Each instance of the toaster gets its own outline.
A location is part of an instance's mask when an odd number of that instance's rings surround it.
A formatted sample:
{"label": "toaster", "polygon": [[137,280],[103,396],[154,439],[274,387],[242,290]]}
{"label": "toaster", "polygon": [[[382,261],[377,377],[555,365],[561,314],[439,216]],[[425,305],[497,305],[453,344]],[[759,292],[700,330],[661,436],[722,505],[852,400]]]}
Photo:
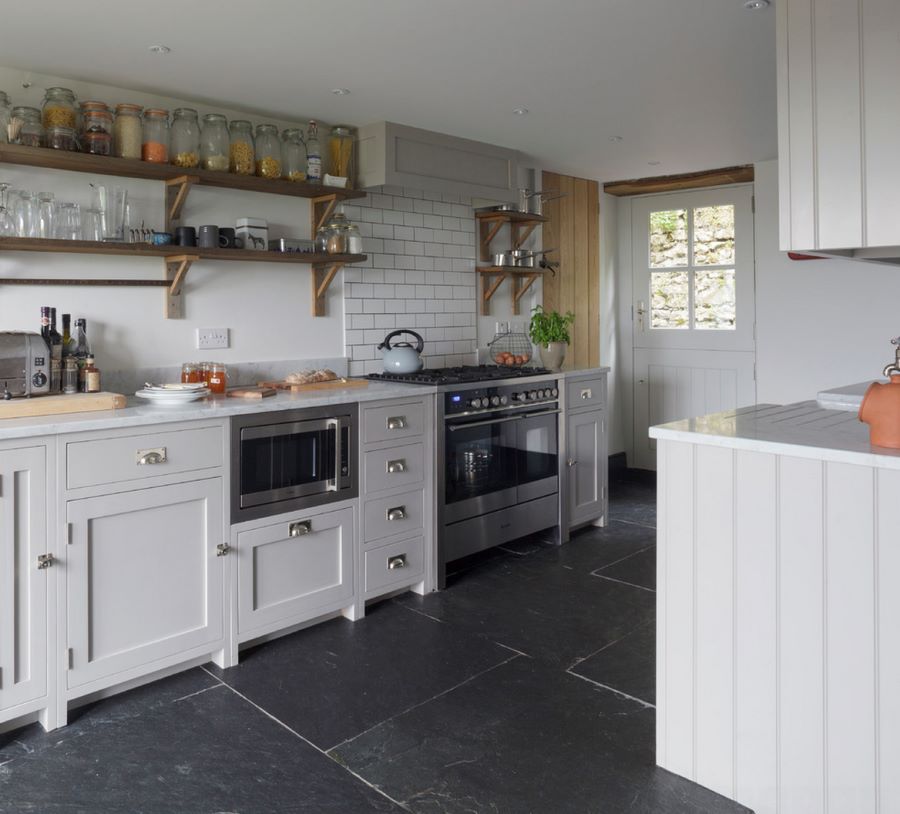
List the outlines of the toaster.
{"label": "toaster", "polygon": [[41,334],[17,331],[0,331],[0,397],[7,398],[48,394],[50,390],[50,374],[51,362],[49,349]]}

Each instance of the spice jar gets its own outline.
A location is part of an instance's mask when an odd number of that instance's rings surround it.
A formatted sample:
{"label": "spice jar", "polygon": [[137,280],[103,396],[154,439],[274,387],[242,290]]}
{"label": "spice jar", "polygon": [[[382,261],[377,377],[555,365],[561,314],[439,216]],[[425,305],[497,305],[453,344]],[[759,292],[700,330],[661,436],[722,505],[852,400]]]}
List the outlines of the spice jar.
{"label": "spice jar", "polygon": [[354,138],[352,130],[348,126],[339,125],[332,128],[329,138],[329,170],[330,174],[347,179],[347,187],[353,187],[353,169]]}
{"label": "spice jar", "polygon": [[224,364],[216,363],[208,363],[207,378],[207,382],[210,392],[214,394],[225,394],[227,386],[227,369]]}
{"label": "spice jar", "polygon": [[45,129],[45,145],[49,148],[67,151],[76,151],[78,147],[74,128],[62,126],[52,126]]}
{"label": "spice jar", "polygon": [[244,120],[233,120],[229,126],[230,136],[230,162],[229,167],[231,172],[240,175],[253,175],[255,167],[254,162],[254,143],[251,122]]}
{"label": "spice jar", "polygon": [[306,181],[306,151],[301,136],[301,132],[299,128],[285,129],[282,135],[282,174],[285,179],[292,181]]}
{"label": "spice jar", "polygon": [[41,112],[38,108],[18,106],[12,109],[11,118],[18,119],[22,121],[15,143],[26,146],[39,147],[43,144],[44,131],[41,122]]}
{"label": "spice jar", "polygon": [[230,138],[226,118],[219,114],[208,114],[203,117],[203,124],[200,142],[200,161],[203,169],[215,171],[229,171],[229,156]]}
{"label": "spice jar", "polygon": [[163,109],[151,109],[144,110],[143,116],[141,157],[143,161],[158,163],[167,163],[169,152],[169,134],[168,111]]}
{"label": "spice jar", "polygon": [[76,126],[76,118],[75,97],[74,92],[66,88],[55,87],[47,89],[42,106],[42,125],[48,130],[52,127],[64,127],[74,130]]}
{"label": "spice jar", "polygon": [[171,164],[188,169],[199,166],[200,134],[200,129],[197,110],[189,108],[176,108],[173,113],[173,119],[171,129]]}
{"label": "spice jar", "polygon": [[10,105],[8,95],[4,92],[0,90],[0,143],[6,143],[8,140],[8,128],[10,121]]}
{"label": "spice jar", "polygon": [[141,113],[143,108],[138,105],[123,103],[116,106],[116,115],[113,130],[115,156],[132,159],[141,159],[142,133]]}
{"label": "spice jar", "polygon": [[256,176],[276,179],[281,177],[282,172],[281,155],[281,145],[279,140],[277,126],[270,124],[261,124],[257,127],[255,143],[256,166]]}

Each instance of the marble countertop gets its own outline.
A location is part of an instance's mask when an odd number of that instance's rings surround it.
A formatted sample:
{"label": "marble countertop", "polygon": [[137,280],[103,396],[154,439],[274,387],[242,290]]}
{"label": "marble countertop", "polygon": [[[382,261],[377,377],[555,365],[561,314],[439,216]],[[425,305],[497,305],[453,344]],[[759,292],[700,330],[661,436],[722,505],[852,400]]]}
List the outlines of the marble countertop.
{"label": "marble countertop", "polygon": [[593,367],[576,369],[564,370],[558,374],[565,378],[586,377],[593,375],[598,375],[603,373],[607,373],[610,371],[610,367],[606,366],[601,366],[597,367]]}
{"label": "marble countertop", "polygon": [[150,404],[134,397],[129,398],[127,407],[116,410],[5,419],[0,420],[0,440],[98,430],[146,426],[174,422],[219,419],[236,415],[294,409],[324,405],[372,401],[383,399],[422,396],[435,393],[435,387],[370,381],[367,387],[338,388],[325,391],[281,392],[274,396],[260,399],[213,397],[177,406],[162,406]]}
{"label": "marble countertop", "polygon": [[[867,381],[841,387],[832,388],[828,390],[820,391],[817,395],[817,404],[821,407],[829,409],[858,412],[866,391],[873,381]],[[887,380],[878,379],[883,382]]]}
{"label": "marble countertop", "polygon": [[869,443],[869,429],[850,411],[820,408],[814,400],[787,405],[756,405],[651,427],[649,433],[652,438],[727,447],[885,468],[900,469],[900,450],[874,446]]}

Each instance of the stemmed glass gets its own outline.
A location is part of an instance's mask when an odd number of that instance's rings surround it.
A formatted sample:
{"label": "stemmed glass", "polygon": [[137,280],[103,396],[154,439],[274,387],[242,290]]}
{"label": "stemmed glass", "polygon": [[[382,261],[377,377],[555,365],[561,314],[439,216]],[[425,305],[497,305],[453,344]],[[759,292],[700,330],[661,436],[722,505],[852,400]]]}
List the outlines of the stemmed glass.
{"label": "stemmed glass", "polygon": [[11,237],[16,236],[16,226],[15,221],[12,215],[9,211],[7,203],[7,194],[10,184],[5,182],[0,182],[0,237]]}

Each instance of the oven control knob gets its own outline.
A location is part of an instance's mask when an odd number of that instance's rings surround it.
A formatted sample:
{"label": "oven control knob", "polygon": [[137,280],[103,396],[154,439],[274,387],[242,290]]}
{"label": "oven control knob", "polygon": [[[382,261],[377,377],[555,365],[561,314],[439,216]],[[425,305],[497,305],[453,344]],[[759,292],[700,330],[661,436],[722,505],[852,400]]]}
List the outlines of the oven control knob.
{"label": "oven control knob", "polygon": [[538,395],[537,391],[532,390],[534,391],[530,391],[527,395],[529,400],[533,401],[537,400],[538,396]]}
{"label": "oven control knob", "polygon": [[482,398],[475,398],[469,401],[469,406],[474,409],[480,409],[482,406]]}
{"label": "oven control knob", "polygon": [[32,378],[32,382],[33,386],[38,387],[44,386],[47,382],[47,376],[41,371],[39,371],[34,374]]}
{"label": "oven control knob", "polygon": [[540,398],[543,399],[547,399],[549,396],[549,389],[542,389],[539,393]]}
{"label": "oven control knob", "polygon": [[505,406],[508,404],[508,398],[506,395],[503,395],[499,396],[499,401],[500,405]]}
{"label": "oven control knob", "polygon": [[500,397],[499,395],[495,395],[490,398],[490,404],[495,407],[500,406],[501,402]]}
{"label": "oven control knob", "polygon": [[513,402],[517,402],[525,400],[525,393],[512,393],[510,398]]}
{"label": "oven control knob", "polygon": [[559,393],[558,389],[554,387],[550,391],[551,397],[553,398],[557,398],[559,394]]}

